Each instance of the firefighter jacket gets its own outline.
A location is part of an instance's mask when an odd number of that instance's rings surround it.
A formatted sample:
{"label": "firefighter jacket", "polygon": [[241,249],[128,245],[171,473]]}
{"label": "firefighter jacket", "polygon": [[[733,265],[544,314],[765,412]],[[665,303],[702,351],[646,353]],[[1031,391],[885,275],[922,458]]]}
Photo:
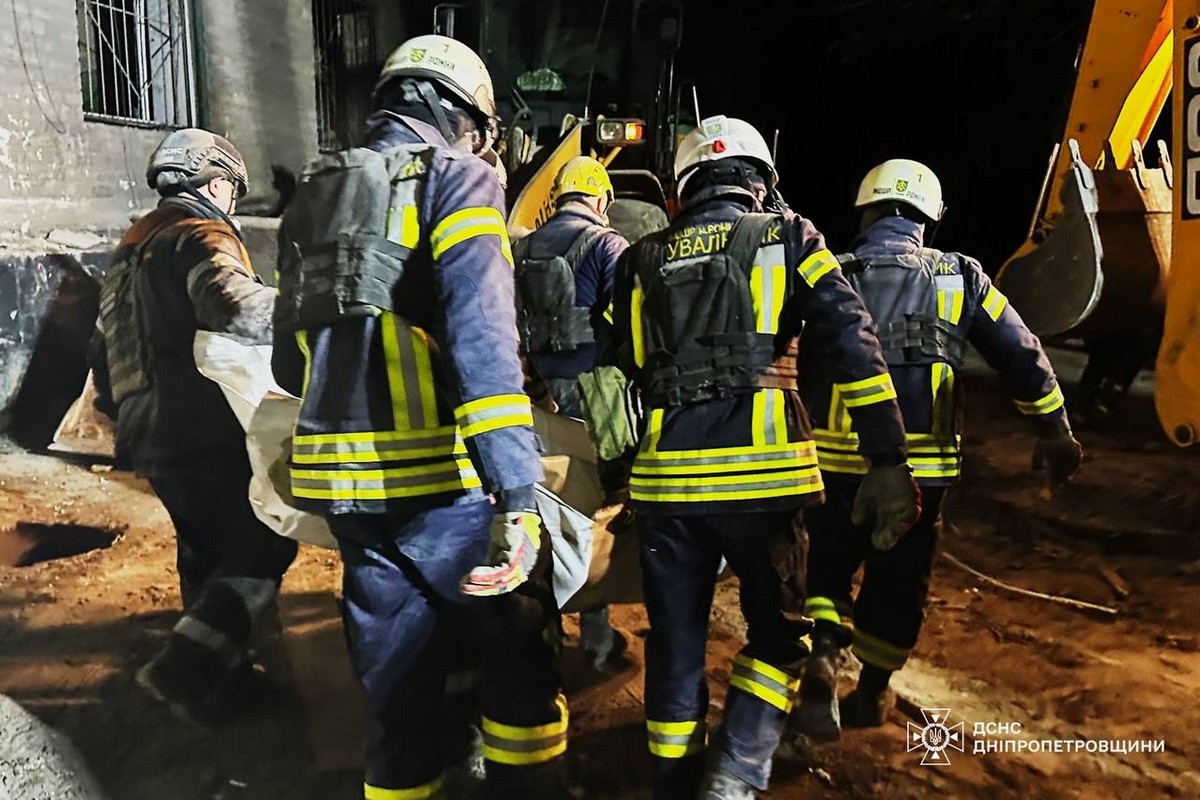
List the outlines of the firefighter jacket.
{"label": "firefighter jacket", "polygon": [[[745,190],[719,186],[706,188],[693,197],[666,231],[640,240],[621,258],[614,287],[614,337],[599,363],[619,366],[640,389],[647,419],[629,476],[630,496],[635,503],[675,514],[795,508],[820,501],[823,486],[809,424],[795,384],[795,340],[803,326],[817,332],[836,359],[838,383],[863,434],[862,449],[877,464],[898,464],[904,459],[904,434],[894,391],[864,306],[842,276],[837,262],[812,224],[798,215],[775,216],[756,229],[747,264],[732,265],[732,259],[717,259],[745,227],[734,224],[757,204]],[[663,290],[672,285],[692,292],[689,304],[669,301],[686,295]],[[648,247],[661,259],[659,264],[642,263]]]}
{"label": "firefighter jacket", "polygon": [[[372,119],[369,148],[381,153],[401,145],[431,145],[414,151],[413,162],[400,172],[413,180],[400,207],[388,209],[389,233],[412,250],[390,295],[394,310],[348,317],[326,325],[286,333],[277,322],[291,311],[282,305],[285,282],[296,278],[281,273],[281,302],[277,314],[274,372],[281,385],[304,396],[293,442],[292,489],[298,507],[324,514],[410,512],[530,486],[543,478],[518,354],[511,253],[503,211],[503,193],[495,175],[482,160],[451,148],[430,124],[382,111]],[[288,246],[289,228],[286,214],[281,229],[281,252]]]}
{"label": "firefighter jacket", "polygon": [[[616,261],[630,244],[583,203],[573,202],[561,208],[544,224],[513,247],[517,261],[518,323],[532,362],[543,378],[571,380],[594,366],[597,350],[608,333],[609,325],[603,315],[609,304]],[[560,286],[562,279],[552,267],[553,257],[561,257],[574,277],[569,286]],[[551,347],[547,340],[552,337],[563,340],[566,346]]]}
{"label": "firefighter jacket", "polygon": [[[852,254],[840,257],[847,278],[861,295],[875,321],[906,425],[910,465],[919,484],[941,487],[956,482],[961,472],[961,383],[957,380],[967,342],[974,346],[1000,375],[1020,410],[1039,427],[1050,429],[1067,425],[1062,392],[1041,345],[973,258],[924,248],[920,225],[895,215],[875,222],[854,242]],[[835,359],[823,357],[817,337],[805,330],[800,349],[818,356],[801,364],[801,385],[805,403],[812,414],[820,464],[827,479],[861,476],[868,466],[858,453],[860,432],[833,374],[837,367]]]}
{"label": "firefighter jacket", "polygon": [[218,470],[230,459],[247,459],[244,432],[217,385],[198,373],[193,356],[193,342],[197,329],[230,334],[249,344],[270,344],[275,290],[260,283],[238,233],[225,216],[189,195],[179,194],[163,199],[157,208],[134,224],[119,242],[102,286],[99,329],[90,349],[97,387],[103,403],[117,409],[117,456],[145,477],[166,477],[190,470]]}

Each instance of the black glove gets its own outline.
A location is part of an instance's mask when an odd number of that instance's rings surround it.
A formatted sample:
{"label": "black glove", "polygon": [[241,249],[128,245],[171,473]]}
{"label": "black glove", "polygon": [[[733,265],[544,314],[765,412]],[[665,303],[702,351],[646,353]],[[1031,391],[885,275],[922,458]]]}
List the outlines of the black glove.
{"label": "black glove", "polygon": [[907,463],[888,466],[873,466],[866,474],[856,495],[851,517],[852,523],[856,525],[870,525],[872,529],[871,537],[873,546],[878,550],[883,551],[891,549],[903,534],[915,523],[921,512],[920,492]]}
{"label": "black glove", "polygon": [[1082,445],[1074,438],[1070,430],[1065,429],[1048,436],[1039,437],[1035,442],[1032,460],[1032,467],[1035,472],[1046,471],[1048,482],[1052,488],[1064,485],[1078,470],[1081,464],[1083,453]]}

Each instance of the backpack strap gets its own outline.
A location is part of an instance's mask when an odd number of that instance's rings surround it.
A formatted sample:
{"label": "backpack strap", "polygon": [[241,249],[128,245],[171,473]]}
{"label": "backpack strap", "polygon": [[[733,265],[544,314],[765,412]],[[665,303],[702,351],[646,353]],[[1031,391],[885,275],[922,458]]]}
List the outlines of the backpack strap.
{"label": "backpack strap", "polygon": [[574,271],[587,255],[599,239],[607,233],[616,231],[612,228],[600,225],[590,225],[581,232],[575,239],[565,255],[565,259]]}

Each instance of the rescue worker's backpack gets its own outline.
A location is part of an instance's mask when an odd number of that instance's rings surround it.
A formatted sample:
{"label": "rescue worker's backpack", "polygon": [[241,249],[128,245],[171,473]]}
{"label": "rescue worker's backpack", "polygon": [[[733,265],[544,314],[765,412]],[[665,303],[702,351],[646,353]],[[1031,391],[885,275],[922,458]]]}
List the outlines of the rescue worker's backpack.
{"label": "rescue worker's backpack", "polygon": [[405,265],[420,243],[419,216],[434,146],[424,143],[399,145],[381,152],[356,147],[321,157],[306,168],[281,223],[279,239],[279,292],[275,324],[286,331],[326,326],[346,318],[368,316],[396,309],[393,291],[404,272]]}
{"label": "rescue worker's backpack", "polygon": [[118,406],[131,395],[148,391],[153,388],[150,366],[151,352],[143,300],[137,286],[144,253],[157,231],[110,265],[100,291],[98,328],[104,336],[112,400]]}
{"label": "rescue worker's backpack", "polygon": [[670,262],[663,258],[669,230],[652,234],[634,245],[633,263],[644,294],[642,313],[645,359],[637,379],[647,405],[651,407],[673,407],[754,391],[762,387],[796,389],[795,355],[777,354],[774,335],[757,332],[751,278],[755,255],[769,227],[779,219],[778,215],[748,213],[740,216],[728,232],[724,248],[716,253]]}
{"label": "rescue worker's backpack", "polygon": [[515,285],[518,330],[521,343],[526,352],[535,353],[569,351],[594,341],[590,309],[576,307],[575,271],[601,236],[613,229],[598,225],[590,225],[578,234],[565,253],[551,253],[538,246],[536,233],[525,237],[514,245]]}
{"label": "rescue worker's backpack", "polygon": [[837,257],[845,277],[862,298],[873,318],[884,358],[889,367],[925,366],[938,362],[948,363],[957,370],[961,365],[965,350],[965,337],[958,323],[965,301],[961,268],[954,256],[924,248],[913,254],[899,254],[873,257],[864,260],[851,253]]}

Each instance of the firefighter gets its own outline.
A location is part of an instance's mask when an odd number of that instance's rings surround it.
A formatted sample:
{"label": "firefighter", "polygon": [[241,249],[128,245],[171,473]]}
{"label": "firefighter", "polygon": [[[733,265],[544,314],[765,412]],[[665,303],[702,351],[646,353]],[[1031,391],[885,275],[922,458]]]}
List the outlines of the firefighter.
{"label": "firefighter", "polygon": [[281,224],[280,296],[276,314],[275,374],[282,384],[304,395],[293,443],[291,485],[298,506],[327,517],[344,563],[344,616],[352,660],[367,701],[365,798],[438,798],[459,792],[443,786],[443,773],[457,756],[447,694],[458,694],[469,666],[479,664],[478,697],[488,789],[494,798],[563,798],[567,720],[556,660],[557,613],[547,574],[549,551],[534,504],[534,486],[542,477],[518,352],[511,250],[505,227],[502,189],[492,168],[495,106],[491,80],[480,57],[459,41],[433,34],[408,40],[389,56],[373,94],[377,110],[367,119],[367,146],[327,156],[307,169]]}
{"label": "firefighter", "polygon": [[146,180],[162,196],[157,208],[136,222],[120,241],[102,286],[99,330],[91,348],[101,408],[116,409],[117,458],[147,478],[167,510],[176,531],[177,562],[184,612],[163,649],[137,675],[138,684],[176,711],[202,722],[221,715],[238,678],[255,675],[248,648],[253,628],[276,595],[281,578],[296,555],[297,543],[279,537],[257,519],[247,499],[251,473],[243,430],[217,385],[198,373],[193,356],[193,340],[198,329],[230,334],[252,343],[269,344],[275,292],[256,277],[231,214],[249,186],[245,163],[230,141],[198,128],[169,133],[151,156]]}
{"label": "firefighter", "polygon": [[[609,304],[614,271],[618,259],[629,243],[608,224],[607,212],[615,200],[612,182],[604,166],[598,160],[581,155],[568,161],[557,174],[553,188],[556,210],[547,222],[514,245],[518,327],[523,345],[537,373],[544,378],[558,406],[558,413],[575,418],[582,417],[577,386],[578,375],[594,366],[598,344],[607,336],[609,325],[604,316]],[[580,646],[598,669],[620,648],[605,606],[580,612]]]}
{"label": "firefighter", "polygon": [[[807,419],[797,391],[795,340],[802,326],[818,334],[838,362],[838,384],[862,432],[862,452],[872,467],[859,495],[860,512],[880,537],[897,537],[918,514],[919,496],[905,461],[904,436],[895,394],[866,312],[812,223],[798,216],[760,213],[778,181],[771,153],[759,132],[742,120],[712,116],[683,139],[674,158],[680,213],[668,229],[640,240],[620,259],[614,291],[614,335],[594,375],[603,382],[614,364],[638,389],[646,420],[628,479],[640,533],[645,601],[650,624],[647,640],[645,699],[655,798],[694,798],[702,787],[706,800],[751,798],[767,785],[772,761],[808,649],[800,641],[806,627],[784,615],[784,586],[803,565],[801,510],[822,500],[822,484]],[[710,606],[722,557],[740,578],[741,606],[748,625],[748,643],[735,658],[721,728],[715,733],[712,769],[704,778],[708,700],[705,659]],[[588,411],[596,404],[584,385]]]}
{"label": "firefighter", "polygon": [[[875,321],[886,360],[894,380],[907,431],[909,460],[922,492],[923,514],[896,547],[886,551],[851,514],[853,498],[869,467],[857,453],[860,436],[866,433],[846,410],[845,395],[835,386],[837,361],[810,347],[807,330],[800,347],[819,356],[802,364],[801,384],[806,406],[813,412],[818,456],[826,484],[827,502],[809,516],[810,543],[806,616],[814,618],[813,652],[805,671],[795,725],[817,740],[838,739],[841,727],[881,726],[891,697],[887,687],[892,674],[903,667],[919,635],[946,489],[958,481],[961,467],[960,434],[962,387],[958,376],[968,341],[995,368],[1037,434],[1033,454],[1034,468],[1046,468],[1053,485],[1067,480],[1080,466],[1082,448],[1072,435],[1058,381],[1041,345],[974,259],[925,247],[926,229],[940,221],[944,213],[940,181],[929,168],[913,160],[890,160],[871,170],[861,184],[855,206],[862,212],[861,229],[850,254],[840,257],[845,275],[864,300]],[[857,687],[839,702],[836,693],[836,662],[839,651],[850,645],[863,666]],[[852,576],[866,565],[857,597],[852,600]]]}

